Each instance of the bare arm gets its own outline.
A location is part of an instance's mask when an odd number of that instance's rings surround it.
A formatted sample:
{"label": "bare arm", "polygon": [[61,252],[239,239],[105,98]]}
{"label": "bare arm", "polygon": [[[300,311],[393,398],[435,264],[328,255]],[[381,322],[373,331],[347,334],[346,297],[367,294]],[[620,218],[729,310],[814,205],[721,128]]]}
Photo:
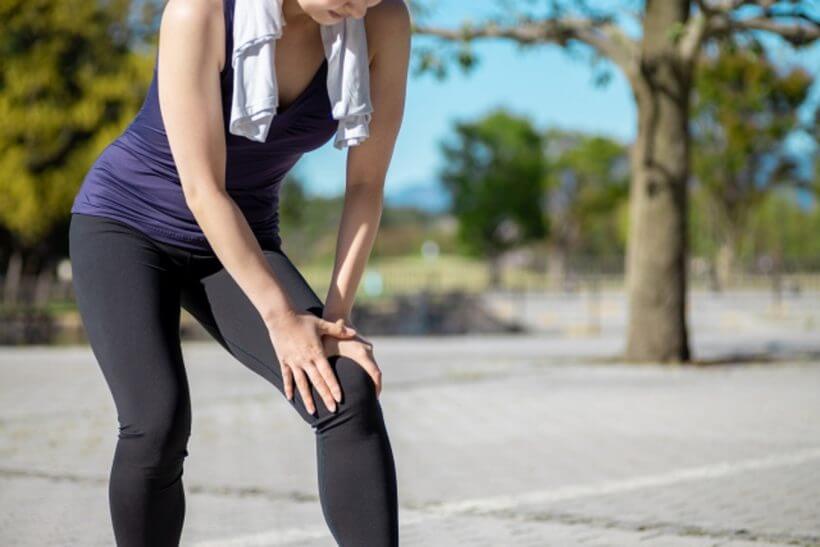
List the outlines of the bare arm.
{"label": "bare arm", "polygon": [[219,77],[220,51],[219,47],[220,21],[206,5],[210,0],[170,0],[163,16],[160,29],[159,68],[159,98],[162,116],[187,203],[218,258],[244,291],[265,320],[269,322],[290,307],[287,297],[277,283],[244,216],[225,189],[226,149]]}
{"label": "bare arm", "polygon": [[338,392],[338,383],[321,349],[321,334],[347,337],[352,335],[350,330],[294,309],[266,261],[261,248],[241,210],[228,194],[225,187],[226,151],[219,73],[224,41],[215,39],[224,35],[221,2],[213,0],[169,0],[161,21],[158,75],[160,107],[170,146],[179,174],[186,202],[221,263],[248,297],[267,325],[280,363],[287,391],[292,374],[298,385],[307,409],[313,411],[307,377],[315,384],[329,408],[333,410],[331,391]]}
{"label": "bare arm", "polygon": [[373,246],[382,214],[385,179],[404,111],[410,44],[410,20],[406,4],[401,0],[384,0],[381,4],[369,10],[366,16],[369,50],[371,55],[370,72],[371,98],[374,110],[370,127],[370,137],[361,144],[348,149],[345,198],[337,241],[336,258],[323,316],[332,321],[341,318],[348,322],[358,286]]}

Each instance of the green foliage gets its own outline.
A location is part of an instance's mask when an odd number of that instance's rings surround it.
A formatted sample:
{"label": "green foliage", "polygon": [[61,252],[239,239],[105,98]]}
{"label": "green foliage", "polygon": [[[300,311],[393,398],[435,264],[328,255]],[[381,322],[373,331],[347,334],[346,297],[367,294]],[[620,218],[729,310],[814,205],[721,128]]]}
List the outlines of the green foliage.
{"label": "green foliage", "polygon": [[763,255],[769,255],[782,264],[787,270],[798,271],[810,270],[815,271],[820,267],[820,206],[801,206],[795,189],[781,188],[768,194],[750,214],[747,226],[747,236],[741,249],[741,256],[748,259]]}
{"label": "green foliage", "polygon": [[552,232],[550,238],[554,246],[570,251],[597,256],[610,256],[623,254],[625,245],[625,235],[622,217],[626,210],[630,176],[628,150],[624,145],[607,137],[555,130],[546,134],[546,149],[550,164],[548,180],[549,194],[549,215]]}
{"label": "green foliage", "polygon": [[[816,271],[820,266],[820,207],[816,204],[804,203],[808,200],[797,196],[798,191],[792,188],[782,187],[773,190],[764,195],[756,205],[749,210],[743,231],[743,237],[739,239],[735,248],[739,270],[749,270],[760,257],[767,256],[789,269],[796,271]],[[702,188],[695,188],[692,194],[693,205],[690,218],[693,254],[710,258],[715,256],[724,242],[724,237],[720,227],[715,221],[716,216],[712,211],[714,204]]]}
{"label": "green foliage", "polygon": [[310,200],[303,187],[303,183],[301,179],[291,173],[280,183],[279,220],[284,225],[291,225],[296,226],[304,222],[311,212],[310,204]]}
{"label": "green foliage", "polygon": [[305,192],[302,179],[290,174],[282,183],[280,190],[279,229],[283,242],[283,247],[294,261],[315,260],[332,262],[343,204],[343,196],[332,197],[328,198],[309,195]]}
{"label": "green foliage", "polygon": [[[279,216],[283,246],[294,261],[301,264],[309,263],[327,265],[332,263],[336,249],[336,238],[343,208],[344,196],[328,197],[312,196],[305,191],[302,179],[290,174],[281,186]],[[401,208],[384,206],[379,229],[371,257],[375,259],[391,256],[418,255],[423,242],[428,239],[436,240],[443,253],[454,250],[453,239],[446,227],[439,226],[439,216],[412,208]]]}
{"label": "green foliage", "polygon": [[[810,185],[812,181],[800,172],[800,158],[786,146],[787,140],[801,127],[797,111],[807,98],[812,82],[811,75],[798,67],[782,74],[761,50],[739,47],[732,43],[724,43],[717,57],[703,60],[699,65],[692,111],[693,171],[703,195],[695,200],[703,209],[700,220],[709,222],[712,233],[726,245],[739,246],[750,214],[775,187]],[[816,125],[807,129],[810,136],[817,133]],[[715,218],[702,218],[708,214]]]}
{"label": "green foliage", "polygon": [[456,123],[454,141],[441,143],[446,165],[441,174],[441,180],[452,195],[453,211],[459,222],[458,237],[467,252],[494,256],[504,250],[546,236],[547,228],[542,208],[543,192],[548,167],[542,151],[543,138],[527,120],[499,109],[475,122]]}
{"label": "green foliage", "polygon": [[3,31],[0,36],[0,120],[0,196],[0,224],[15,236],[21,248],[31,246],[67,217],[71,202],[87,170],[105,146],[118,135],[132,117],[144,98],[153,65],[153,55],[136,55],[130,51],[129,13],[132,1],[91,2],[78,0],[8,0],[0,3],[0,17],[3,21]]}

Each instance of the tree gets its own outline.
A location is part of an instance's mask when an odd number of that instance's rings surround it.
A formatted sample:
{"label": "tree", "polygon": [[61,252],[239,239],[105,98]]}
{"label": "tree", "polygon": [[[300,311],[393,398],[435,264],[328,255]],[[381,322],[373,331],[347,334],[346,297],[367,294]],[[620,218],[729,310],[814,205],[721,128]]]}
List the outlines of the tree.
{"label": "tree", "polygon": [[747,227],[748,236],[744,246],[754,258],[768,257],[774,264],[792,271],[799,267],[804,271],[818,271],[820,267],[820,205],[816,202],[808,203],[798,195],[800,191],[792,187],[780,187],[768,192],[757,206],[750,212]]}
{"label": "tree", "polygon": [[495,287],[500,281],[498,260],[502,252],[516,245],[546,236],[546,227],[541,206],[546,169],[542,149],[542,138],[526,118],[520,118],[503,111],[496,111],[473,123],[461,122],[456,124],[454,143],[441,143],[446,165],[441,174],[442,181],[452,196],[452,210],[459,222],[458,237],[468,252],[489,257],[491,282]]}
{"label": "tree", "polygon": [[[456,55],[462,65],[471,66],[475,60],[467,46],[480,39],[503,39],[527,45],[552,43],[562,46],[581,44],[591,49],[597,58],[606,58],[623,72],[630,84],[638,110],[638,131],[631,152],[630,218],[626,268],[629,312],[625,358],[634,361],[678,362],[691,359],[686,321],[688,184],[690,173],[689,113],[694,71],[706,41],[738,33],[760,32],[777,35],[796,46],[808,45],[820,37],[820,16],[809,8],[810,2],[790,0],[646,0],[631,14],[643,30],[639,39],[629,35],[612,10],[591,8],[585,0],[577,0],[570,4],[557,0],[548,3],[546,15],[523,10],[510,14],[516,3],[505,1],[506,15],[477,24],[469,23],[454,29],[414,23],[416,33],[463,45]],[[435,51],[422,48],[420,68],[440,68]],[[533,6],[523,0],[518,6]]]}
{"label": "tree", "polygon": [[301,178],[290,172],[280,184],[279,199],[279,221],[281,225],[286,225],[297,227],[305,222],[305,218],[310,209],[310,200],[304,188],[305,184]]}
{"label": "tree", "polygon": [[[720,239],[715,260],[717,286],[727,285],[735,268],[735,258],[752,211],[774,187],[786,185],[809,185],[812,179],[801,173],[801,162],[797,152],[788,148],[787,140],[799,128],[798,109],[807,98],[812,82],[811,76],[804,70],[797,68],[782,74],[766,59],[765,52],[754,46],[742,48],[733,42],[722,47],[720,55],[700,63],[694,96],[692,129],[694,149],[693,170],[699,185],[709,198],[708,204],[714,213]],[[816,128],[809,126],[807,133],[812,134]]]}
{"label": "tree", "polygon": [[622,144],[601,136],[552,129],[545,134],[547,160],[550,165],[548,177],[548,203],[550,227],[549,243],[550,249],[550,271],[554,281],[559,282],[563,279],[567,262],[572,254],[580,250],[600,258],[605,254],[611,254],[612,249],[618,250],[617,232],[618,224],[617,217],[613,213],[628,197],[629,166],[627,150]]}
{"label": "tree", "polygon": [[124,128],[143,100],[151,74],[154,56],[132,52],[132,48],[144,38],[140,25],[131,19],[132,9],[137,4],[148,18],[153,17],[152,3],[126,0],[103,2],[72,0],[9,0],[0,4],[0,18],[4,21],[0,39],[0,129],[0,224],[10,235],[13,249],[9,267],[18,272],[39,241],[68,218],[70,205],[87,170],[104,147]]}

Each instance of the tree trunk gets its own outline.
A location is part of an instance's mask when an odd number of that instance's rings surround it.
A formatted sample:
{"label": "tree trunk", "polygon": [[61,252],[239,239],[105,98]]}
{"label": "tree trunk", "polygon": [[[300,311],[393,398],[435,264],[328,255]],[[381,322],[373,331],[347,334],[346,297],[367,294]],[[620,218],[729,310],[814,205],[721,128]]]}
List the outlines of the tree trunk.
{"label": "tree trunk", "polygon": [[689,144],[688,121],[691,84],[691,67],[678,56],[671,33],[679,25],[685,24],[690,4],[688,0],[647,0],[641,49],[640,70],[633,83],[639,118],[638,135],[631,153],[632,177],[630,192],[630,223],[626,270],[629,302],[629,319],[625,359],[632,361],[678,362],[689,360],[690,356],[686,321],[687,201],[687,183],[689,176]]}
{"label": "tree trunk", "polygon": [[555,243],[551,243],[548,249],[547,264],[548,280],[551,288],[557,290],[563,290],[566,281],[567,273],[567,268],[568,252],[561,244]]}
{"label": "tree trunk", "polygon": [[23,254],[19,249],[15,249],[10,256],[6,271],[3,290],[3,302],[10,305],[17,303],[20,290],[24,260]]}
{"label": "tree trunk", "polygon": [[501,286],[502,276],[501,253],[492,253],[488,258],[488,269],[489,285],[492,290],[498,290]]}
{"label": "tree trunk", "polygon": [[53,283],[53,277],[51,269],[47,264],[40,272],[37,277],[33,300],[35,306],[44,307],[48,305],[51,295]]}
{"label": "tree trunk", "polygon": [[736,267],[736,253],[735,251],[736,245],[734,237],[727,234],[716,253],[715,262],[716,277],[718,285],[721,290],[728,288],[733,284]]}

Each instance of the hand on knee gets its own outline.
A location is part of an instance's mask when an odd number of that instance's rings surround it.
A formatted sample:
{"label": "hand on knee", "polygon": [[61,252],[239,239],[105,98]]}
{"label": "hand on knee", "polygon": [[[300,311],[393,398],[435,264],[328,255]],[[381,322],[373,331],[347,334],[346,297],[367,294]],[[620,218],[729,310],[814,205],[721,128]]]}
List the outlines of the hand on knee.
{"label": "hand on knee", "polygon": [[368,435],[375,431],[383,425],[380,405],[376,392],[376,387],[369,373],[359,364],[350,357],[336,355],[328,358],[337,378],[342,390],[342,398],[335,413],[331,413],[326,409],[322,409],[319,414],[319,418],[313,425],[318,434],[325,434],[338,429],[337,434]]}

